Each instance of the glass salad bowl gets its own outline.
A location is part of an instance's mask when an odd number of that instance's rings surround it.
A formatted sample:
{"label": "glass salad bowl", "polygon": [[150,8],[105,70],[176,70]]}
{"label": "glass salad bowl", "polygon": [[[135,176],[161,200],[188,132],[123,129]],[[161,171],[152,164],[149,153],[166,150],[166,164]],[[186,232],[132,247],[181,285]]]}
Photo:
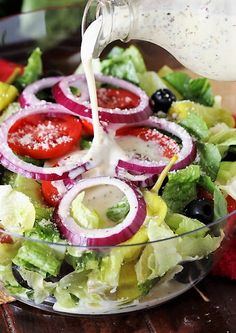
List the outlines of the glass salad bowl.
{"label": "glass salad bowl", "polygon": [[[10,229],[0,230],[0,288],[18,300],[31,306],[47,311],[75,315],[99,315],[127,312],[144,309],[162,304],[182,294],[205,277],[219,260],[234,232],[235,218],[235,211],[229,214],[223,214],[220,202],[223,198],[219,191],[215,193],[214,200],[218,205],[215,221],[205,224],[177,213],[170,214],[163,199],[150,189],[145,199],[149,213],[142,227],[131,238],[116,246],[92,245],[87,246],[71,245],[63,239],[53,223],[49,221],[53,214],[52,209],[42,202],[40,182],[14,175],[8,175],[12,179],[7,183],[32,198],[35,208],[33,213],[29,208],[30,202],[19,197],[16,191],[11,192],[9,185],[1,190],[0,197],[10,190],[11,196],[5,199],[4,211],[8,211]],[[81,26],[84,4],[58,9],[43,10],[14,16],[0,20],[0,57],[15,62],[24,64],[30,53],[38,46],[42,51],[45,76],[56,76],[59,71],[65,75],[73,74],[80,62]],[[175,68],[178,64],[172,57],[159,48],[144,43],[134,42],[143,52],[147,64],[154,68],[167,64]],[[14,230],[15,223],[24,225],[21,234]],[[37,223],[29,228],[27,224],[31,224],[36,210]],[[106,198],[102,198],[101,207],[107,207]],[[156,60],[156,54],[160,55],[160,60]],[[173,200],[177,200],[174,191]]]}

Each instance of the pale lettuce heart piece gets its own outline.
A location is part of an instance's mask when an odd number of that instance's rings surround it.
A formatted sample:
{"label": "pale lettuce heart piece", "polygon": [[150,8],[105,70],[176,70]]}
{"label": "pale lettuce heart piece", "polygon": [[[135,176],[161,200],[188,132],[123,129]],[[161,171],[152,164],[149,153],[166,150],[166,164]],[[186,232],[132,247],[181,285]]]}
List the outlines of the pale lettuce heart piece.
{"label": "pale lettuce heart piece", "polygon": [[29,197],[22,193],[12,189],[11,185],[0,185],[0,224],[6,231],[15,233],[22,234],[26,231],[32,229],[34,225],[35,219],[35,209]]}

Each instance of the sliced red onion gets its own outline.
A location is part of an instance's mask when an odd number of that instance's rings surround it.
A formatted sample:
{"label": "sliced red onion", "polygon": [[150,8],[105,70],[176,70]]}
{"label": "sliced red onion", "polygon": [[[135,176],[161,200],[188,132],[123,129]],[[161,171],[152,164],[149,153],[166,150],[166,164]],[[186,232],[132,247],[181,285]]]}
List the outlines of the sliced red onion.
{"label": "sliced red onion", "polygon": [[19,102],[22,108],[23,107],[30,106],[39,104],[43,104],[47,101],[43,100],[39,100],[36,96],[37,93],[42,90],[46,88],[50,88],[54,86],[57,83],[62,80],[63,77],[48,77],[50,78],[45,78],[37,81],[32,84],[28,85],[23,91],[19,98]]}
{"label": "sliced red onion", "polygon": [[52,104],[47,104],[41,105],[37,105],[34,107],[30,107],[26,109],[19,110],[19,112],[15,113],[1,124],[0,129],[0,140],[1,144],[0,149],[0,163],[9,170],[13,172],[18,173],[26,177],[35,179],[40,180],[47,180],[51,181],[72,178],[74,179],[91,168],[95,166],[92,162],[86,160],[86,155],[79,160],[73,164],[47,168],[43,167],[39,167],[21,160],[18,156],[14,154],[8,144],[8,134],[9,130],[16,121],[23,118],[32,115],[39,114],[43,114],[56,115],[67,114],[74,115],[74,114],[60,105]]}
{"label": "sliced red onion", "polygon": [[[71,244],[75,245],[95,247],[98,246],[110,246],[119,244],[128,240],[137,232],[144,222],[146,217],[146,204],[141,193],[134,185],[123,181],[117,178],[103,177],[80,180],[72,189],[65,194],[60,203],[56,214],[55,215],[55,220],[61,233]],[[130,210],[124,221],[111,228],[101,229],[86,229],[78,225],[74,219],[70,215],[71,204],[78,194],[87,189],[98,185],[109,185],[114,186],[124,193],[130,205]]]}
{"label": "sliced red onion", "polygon": [[[152,112],[149,106],[149,99],[145,92],[136,86],[126,81],[111,77],[99,75],[95,75],[97,81],[125,89],[131,92],[140,97],[140,102],[137,107],[125,110],[118,109],[108,109],[99,107],[99,116],[101,121],[113,123],[131,123],[141,121],[146,119],[150,116]],[[86,80],[84,75],[73,75],[65,78],[54,86],[52,90],[55,99],[58,103],[71,110],[79,115],[83,117],[92,118],[91,107],[89,101],[88,93],[88,89],[86,85]],[[70,88],[72,86],[78,87],[82,95],[78,97],[73,95]]]}
{"label": "sliced red onion", "polygon": [[[184,128],[175,123],[162,119],[153,116],[147,120],[143,122],[137,123],[131,126],[139,127],[137,126],[145,126],[162,130],[166,131],[175,136],[179,138],[182,142],[182,147],[178,156],[178,161],[171,170],[176,170],[184,168],[193,162],[196,157],[196,147],[191,137]],[[118,167],[130,172],[135,173],[160,174],[166,166],[167,162],[155,161],[148,161],[134,158],[130,160],[119,160]]]}
{"label": "sliced red onion", "polygon": [[122,168],[117,167],[116,169],[116,173],[119,178],[129,181],[132,181],[136,186],[145,188],[147,187],[151,187],[156,183],[158,176],[159,175],[153,174],[137,174],[131,173]]}

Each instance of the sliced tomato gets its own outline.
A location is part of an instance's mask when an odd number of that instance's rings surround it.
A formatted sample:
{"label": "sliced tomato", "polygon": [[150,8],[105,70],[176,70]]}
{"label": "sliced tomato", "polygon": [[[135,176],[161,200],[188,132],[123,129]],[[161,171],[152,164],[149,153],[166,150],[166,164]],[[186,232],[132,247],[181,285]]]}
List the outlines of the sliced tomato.
{"label": "sliced tomato", "polygon": [[236,211],[236,202],[231,196],[227,196],[226,201],[227,199],[228,212],[230,213],[234,211]]}
{"label": "sliced tomato", "polygon": [[[1,231],[0,233],[0,244],[12,244],[13,242],[13,240],[11,236],[3,233]],[[3,230],[1,227],[0,230]]]}
{"label": "sliced tomato", "polygon": [[[236,214],[229,218],[227,222],[226,233],[231,236],[231,235],[234,236],[236,235]],[[226,201],[227,199],[227,203],[228,213],[232,213],[232,212],[236,211],[236,202],[231,196],[227,196]]]}
{"label": "sliced tomato", "polygon": [[41,188],[43,196],[47,204],[48,204],[53,207],[57,207],[62,197],[58,191],[58,190],[53,184],[53,182],[49,181],[42,181],[42,186]]}
{"label": "sliced tomato", "polygon": [[134,108],[138,106],[140,102],[140,98],[136,95],[128,90],[115,88],[101,88],[97,90],[98,104],[99,106],[104,108],[113,109],[118,108],[123,110],[125,109],[129,109]]}
{"label": "sliced tomato", "polygon": [[10,83],[14,81],[14,80],[17,76],[22,74],[24,70],[24,67],[21,65],[11,62],[8,61],[4,59],[0,59],[0,81]]}
{"label": "sliced tomato", "polygon": [[137,137],[145,141],[154,141],[156,142],[162,147],[163,151],[163,156],[167,158],[172,158],[174,155],[179,153],[180,149],[180,148],[177,142],[173,139],[161,133],[157,130],[155,128],[137,127],[125,127],[118,130],[117,129],[116,135],[119,136],[124,136],[128,135]]}
{"label": "sliced tomato", "polygon": [[60,157],[71,151],[74,146],[80,139],[82,131],[82,126],[79,119],[70,115],[55,115],[39,114],[37,115],[29,116],[19,120],[10,128],[8,138],[8,144],[15,153],[22,156],[28,156],[37,159],[51,159]]}
{"label": "sliced tomato", "polygon": [[82,127],[82,135],[88,136],[92,136],[94,135],[93,126],[92,122],[90,122],[84,119],[81,119]]}

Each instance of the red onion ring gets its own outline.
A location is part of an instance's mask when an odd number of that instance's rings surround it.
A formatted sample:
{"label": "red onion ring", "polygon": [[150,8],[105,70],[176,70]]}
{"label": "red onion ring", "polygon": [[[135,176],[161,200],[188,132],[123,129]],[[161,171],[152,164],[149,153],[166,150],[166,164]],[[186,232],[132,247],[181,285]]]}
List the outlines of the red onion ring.
{"label": "red onion ring", "polygon": [[0,140],[1,144],[0,151],[0,163],[9,170],[13,172],[18,173],[26,177],[35,179],[40,180],[47,180],[51,181],[72,178],[74,179],[94,166],[94,164],[90,161],[86,161],[86,156],[79,161],[75,164],[56,167],[51,167],[47,168],[41,167],[36,166],[30,163],[25,162],[15,155],[11,149],[8,144],[8,133],[13,124],[20,119],[31,115],[40,114],[51,114],[55,115],[60,114],[67,114],[74,115],[74,114],[60,105],[52,104],[48,104],[41,105],[37,105],[34,107],[30,107],[26,109],[23,109],[18,112],[14,114],[2,123],[0,127]]}
{"label": "red onion ring", "polygon": [[62,80],[63,77],[51,77],[47,78],[44,78],[35,82],[34,83],[27,86],[23,91],[18,100],[21,106],[22,107],[31,106],[39,104],[42,104],[49,103],[44,100],[39,100],[36,96],[37,93],[42,90],[46,88],[50,88],[54,86],[57,83]]}
{"label": "red onion ring", "polygon": [[[196,147],[191,137],[184,128],[175,123],[162,119],[152,116],[147,121],[142,122],[131,125],[136,127],[141,126],[146,126],[151,128],[155,128],[166,131],[172,134],[181,139],[182,143],[182,147],[178,156],[179,157],[178,161],[171,170],[176,170],[183,169],[194,161],[196,157]],[[166,165],[166,163],[157,162],[153,161],[147,161],[136,159],[132,159],[127,161],[123,160],[119,160],[118,167],[130,172],[136,173],[159,174],[162,172]]]}
{"label": "red onion ring", "polygon": [[[119,244],[129,239],[137,232],[144,222],[146,217],[146,204],[141,193],[133,184],[125,182],[117,178],[103,177],[96,178],[92,178],[79,181],[74,187],[65,194],[61,201],[55,214],[55,220],[59,229],[62,234],[71,244],[75,245],[95,247],[100,246],[110,246]],[[124,220],[124,221],[111,228],[101,229],[86,229],[78,225],[70,215],[70,208],[71,204],[78,194],[90,187],[98,186],[100,185],[112,185],[119,188],[126,196],[130,205],[130,211]]]}
{"label": "red onion ring", "polygon": [[133,174],[122,168],[116,167],[116,173],[119,178],[122,179],[129,181],[130,181],[136,185],[136,186],[144,188],[148,187],[152,187],[156,182],[158,177],[158,175],[152,174]]}
{"label": "red onion ring", "polygon": [[[141,89],[130,83],[126,81],[111,77],[99,75],[95,75],[97,81],[108,84],[125,89],[135,94],[140,97],[140,103],[137,107],[125,110],[117,109],[108,109],[99,107],[99,116],[101,121],[113,123],[129,123],[138,122],[146,119],[150,116],[152,112],[149,106],[149,99],[147,95]],[[60,104],[76,113],[80,116],[88,118],[92,118],[91,108],[89,103],[88,90],[87,86],[85,86],[86,80],[84,75],[73,75],[65,78],[55,85],[52,90],[55,100]],[[77,97],[71,93],[70,86],[75,86],[81,90],[81,96]]]}

